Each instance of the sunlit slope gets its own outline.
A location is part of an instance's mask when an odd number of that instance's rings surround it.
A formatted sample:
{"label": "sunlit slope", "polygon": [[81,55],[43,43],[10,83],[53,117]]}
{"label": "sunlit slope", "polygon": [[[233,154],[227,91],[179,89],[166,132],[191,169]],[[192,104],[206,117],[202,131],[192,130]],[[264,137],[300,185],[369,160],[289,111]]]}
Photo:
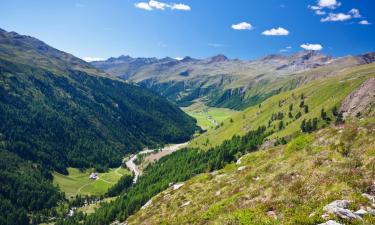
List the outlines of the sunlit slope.
{"label": "sunlit slope", "polygon": [[330,214],[326,219],[321,218],[324,213],[323,207],[334,200],[347,200],[351,201],[349,209],[354,212],[362,207],[366,209],[371,206],[371,201],[361,195],[368,192],[374,177],[375,153],[374,122],[363,121],[361,125],[357,123],[350,123],[337,127],[330,127],[311,134],[299,136],[286,145],[252,153],[241,158],[240,163],[227,165],[224,169],[216,172],[201,174],[184,183],[178,190],[170,188],[153,198],[149,205],[127,219],[127,224],[217,224],[283,224],[287,225],[302,224],[316,225],[332,219],[342,224],[375,224],[375,217],[367,214],[361,219],[345,220]]}
{"label": "sunlit slope", "polygon": [[[320,118],[321,110],[324,109],[328,115],[332,117],[332,110],[335,106],[339,107],[344,98],[370,77],[375,77],[375,63],[371,64],[355,67],[340,74],[335,76],[314,80],[298,88],[291,91],[281,93],[270,98],[258,105],[250,107],[242,112],[237,114],[223,122],[223,125],[211,130],[206,133],[201,135],[191,142],[190,146],[195,147],[208,148],[219,144],[236,134],[242,134],[247,131],[263,125],[267,126],[273,114],[283,113],[283,122],[284,128],[279,131],[279,126],[280,120],[273,120],[269,129],[274,129],[275,133],[269,139],[287,137],[300,132],[300,126],[303,119],[312,119],[315,117]],[[304,107],[300,107],[303,94],[304,105],[308,105],[308,113],[305,113]],[[291,111],[293,118],[289,118],[289,108],[292,103],[294,108]],[[296,119],[297,112],[301,112],[301,117]],[[319,126],[324,126],[324,122],[320,121]]]}

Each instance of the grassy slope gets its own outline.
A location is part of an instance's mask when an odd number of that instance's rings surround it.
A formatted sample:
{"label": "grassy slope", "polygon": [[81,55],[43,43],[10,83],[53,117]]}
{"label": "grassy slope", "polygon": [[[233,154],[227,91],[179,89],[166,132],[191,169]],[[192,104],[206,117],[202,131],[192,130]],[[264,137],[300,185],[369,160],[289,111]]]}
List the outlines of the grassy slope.
{"label": "grassy slope", "polygon": [[[217,173],[219,174],[208,173],[200,175],[188,181],[178,190],[169,189],[153,198],[151,205],[132,216],[128,220],[129,224],[317,224],[323,222],[321,215],[323,206],[333,200],[342,199],[352,200],[351,209],[356,211],[362,206],[366,207],[372,205],[360,194],[366,192],[375,176],[375,124],[373,120],[358,127],[358,123],[349,123],[342,127],[330,127],[309,135],[301,135],[285,146],[281,146],[262,151],[251,153],[243,157],[240,164],[231,164]],[[366,216],[363,221],[340,221],[346,224],[375,224],[375,217]],[[267,215],[270,210],[276,213],[277,219]]]}
{"label": "grassy slope", "polygon": [[[348,70],[337,76],[316,80],[294,90],[282,93],[272,97],[262,103],[260,108],[257,106],[250,107],[244,111],[233,116],[233,124],[227,119],[222,127],[210,131],[198,137],[191,142],[190,146],[195,147],[206,148],[218,145],[230,137],[236,134],[242,134],[248,130],[255,129],[259,126],[263,125],[267,125],[272,113],[284,112],[284,123],[290,123],[286,128],[274,134],[271,138],[293,135],[299,132],[302,119],[311,119],[314,117],[319,117],[321,109],[324,108],[328,113],[334,106],[338,106],[346,96],[354,90],[365,80],[369,77],[375,76],[375,63],[367,65],[359,66]],[[294,103],[293,116],[297,114],[298,110],[302,112],[302,117],[297,120],[292,120],[288,119],[289,104]],[[310,112],[307,114],[303,113],[303,109],[299,108],[300,100],[299,96],[303,93],[306,96],[305,103],[309,106]],[[279,101],[283,101],[282,107],[279,107]],[[274,121],[272,125],[277,126],[278,121]]]}
{"label": "grassy slope", "polygon": [[58,185],[63,192],[65,192],[66,196],[69,198],[76,196],[77,194],[86,195],[99,195],[103,194],[120,179],[121,175],[124,175],[131,172],[123,168],[119,168],[111,169],[105,173],[99,173],[99,179],[94,181],[89,179],[90,173],[94,171],[92,170],[79,171],[79,169],[73,168],[68,168],[69,175],[64,175],[56,172],[53,174],[54,178],[53,181],[54,185]]}
{"label": "grassy slope", "polygon": [[[219,124],[223,121],[236,114],[238,112],[236,111],[224,108],[220,108],[208,107],[206,106],[202,103],[198,102],[188,107],[182,108],[182,110],[197,120],[197,123],[202,129],[207,130],[213,129],[216,125],[213,123],[213,119],[214,120]],[[208,119],[209,116],[211,116],[211,120]]]}

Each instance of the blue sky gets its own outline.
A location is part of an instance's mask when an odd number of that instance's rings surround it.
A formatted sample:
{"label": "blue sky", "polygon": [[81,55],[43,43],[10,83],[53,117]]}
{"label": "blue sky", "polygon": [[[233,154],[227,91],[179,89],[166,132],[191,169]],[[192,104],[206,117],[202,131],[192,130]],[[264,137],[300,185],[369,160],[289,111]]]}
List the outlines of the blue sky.
{"label": "blue sky", "polygon": [[182,57],[188,55],[193,57],[202,58],[221,53],[231,58],[252,59],[274,53],[293,52],[302,50],[301,45],[309,49],[318,49],[327,54],[337,56],[375,51],[375,0],[264,0],[260,1],[250,0],[170,0],[151,1],[143,0],[0,0],[0,27],[8,31],[14,31],[36,37],[57,48],[80,57],[105,58],[124,54],[139,57]]}

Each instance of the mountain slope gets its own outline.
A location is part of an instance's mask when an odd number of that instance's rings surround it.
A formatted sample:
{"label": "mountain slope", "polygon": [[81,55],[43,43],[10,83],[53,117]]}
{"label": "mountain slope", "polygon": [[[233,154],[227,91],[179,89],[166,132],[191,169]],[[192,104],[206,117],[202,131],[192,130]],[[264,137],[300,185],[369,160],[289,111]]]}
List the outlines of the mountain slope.
{"label": "mountain slope", "polygon": [[173,142],[183,142],[189,139],[196,129],[195,120],[162,97],[150,91],[114,78],[108,78],[109,75],[94,68],[89,64],[69,54],[57,50],[34,38],[0,30],[0,152],[1,158],[0,171],[0,224],[24,224],[31,223],[38,224],[48,218],[57,217],[56,205],[64,200],[64,196],[52,183],[51,170],[66,174],[66,167],[89,168],[93,167],[100,171],[120,165],[124,155],[151,146]]}
{"label": "mountain slope", "polygon": [[144,207],[134,215],[127,219],[127,224],[245,224],[307,224],[316,225],[332,219],[343,224],[375,224],[375,215],[365,214],[362,218],[358,216],[354,219],[345,219],[339,216],[327,213],[323,210],[326,205],[336,200],[350,200],[350,205],[348,209],[352,214],[360,209],[374,213],[374,203],[370,200],[375,194],[374,166],[375,162],[375,144],[374,121],[365,120],[360,123],[354,122],[339,126],[327,128],[311,134],[299,136],[287,145],[275,147],[262,151],[255,152],[244,156],[236,163],[228,165],[223,169],[212,173],[201,174],[186,182],[177,189],[171,187],[156,196]]}
{"label": "mountain slope", "polygon": [[[179,61],[171,58],[158,59],[154,58],[132,58],[128,56],[121,56],[117,58],[111,58],[106,61],[95,62],[91,63],[96,67],[104,70],[113,75],[142,85],[157,92],[182,106],[186,106],[195,101],[201,101],[210,106],[243,109],[256,104],[280,92],[294,88],[302,83],[300,74],[315,68],[326,68],[327,73],[322,74],[334,73],[342,69],[372,62],[374,58],[372,53],[362,56],[338,58],[333,58],[314,51],[304,51],[289,56],[281,55],[272,55],[252,61],[231,60],[222,55],[200,60],[187,57]],[[315,76],[323,76],[319,74]]]}
{"label": "mountain slope", "polygon": [[45,164],[61,171],[68,166],[82,167],[101,166],[112,166],[119,163],[123,155],[127,152],[134,152],[146,145],[154,145],[160,143],[186,141],[195,130],[194,120],[187,116],[179,109],[160,97],[147,90],[112,79],[101,77],[104,73],[94,69],[88,64],[68,54],[56,50],[33,38],[3,31],[0,36],[0,71],[1,75],[0,96],[0,110],[1,132],[7,148],[25,158]]}
{"label": "mountain slope", "polygon": [[[277,131],[269,139],[285,138],[290,139],[299,132],[302,121],[320,117],[322,108],[330,115],[332,115],[332,109],[336,106],[338,109],[344,98],[357,88],[370,77],[374,77],[375,71],[375,63],[354,67],[340,71],[327,77],[317,77],[312,80],[293,90],[281,93],[270,98],[263,102],[259,105],[250,107],[240,113],[238,113],[231,118],[225,121],[219,126],[199,136],[191,142],[191,147],[207,148],[221,144],[226,138],[244,133],[259,126],[266,126]],[[282,119],[273,118],[273,115],[282,113]],[[307,78],[314,73],[314,70],[307,72]],[[280,121],[283,121],[283,128],[279,130]],[[322,71],[319,67],[314,74],[318,74]],[[308,108],[308,113],[305,112],[305,104]],[[320,122],[319,125],[323,126],[325,122]],[[301,108],[301,102],[305,103]],[[289,111],[291,114],[291,119],[289,116]],[[301,113],[299,117],[296,115]]]}

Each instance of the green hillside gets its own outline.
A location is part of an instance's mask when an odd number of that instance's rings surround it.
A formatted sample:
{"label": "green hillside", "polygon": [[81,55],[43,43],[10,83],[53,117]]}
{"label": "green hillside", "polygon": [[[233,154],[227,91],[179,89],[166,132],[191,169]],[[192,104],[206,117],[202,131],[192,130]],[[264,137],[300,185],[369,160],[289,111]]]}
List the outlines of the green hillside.
{"label": "green hillside", "polygon": [[301,135],[286,145],[252,153],[241,158],[240,163],[228,165],[223,169],[213,173],[203,173],[186,182],[177,190],[170,188],[154,197],[149,205],[127,219],[127,224],[244,224],[280,224],[291,225],[297,224],[316,225],[332,219],[343,224],[362,224],[369,225],[375,223],[375,217],[367,214],[361,219],[344,219],[329,213],[326,218],[321,218],[325,213],[324,206],[336,200],[347,200],[351,201],[348,209],[354,212],[362,208],[368,211],[373,203],[362,194],[370,192],[374,180],[375,164],[375,122],[365,121],[359,122],[351,122],[339,127],[330,127],[308,135]]}
{"label": "green hillside", "polygon": [[[81,168],[86,167],[106,168],[118,166],[124,154],[128,152],[135,152],[146,146],[151,146],[164,143],[182,142],[188,140],[195,130],[195,121],[169,102],[151,92],[124,82],[98,76],[94,73],[88,73],[73,68],[77,67],[82,68],[89,65],[84,63],[80,67],[80,60],[76,59],[64,61],[65,53],[61,53],[62,57],[49,56],[52,48],[30,37],[21,36],[13,33],[2,32],[0,48],[5,50],[0,56],[0,121],[2,125],[0,129],[7,149],[18,154],[25,159],[29,159],[64,173],[65,168],[69,166]],[[26,61],[27,58],[32,59],[36,56],[49,61],[46,64],[33,61]],[[12,57],[7,57],[6,52],[13,47]],[[20,58],[13,56],[25,48]],[[40,45],[34,46],[34,42]],[[40,49],[44,50],[41,54]]]}
{"label": "green hillside", "polygon": [[[52,185],[52,170],[67,175],[67,167],[84,168],[94,168],[100,172],[120,166],[123,156],[128,153],[136,152],[147,146],[154,146],[166,143],[179,143],[189,140],[196,130],[195,120],[160,96],[152,92],[116,79],[109,78],[107,74],[94,68],[89,64],[69,54],[57,50],[34,38],[0,30],[0,153],[7,156],[1,159],[1,197],[0,224],[27,224],[28,222],[39,223],[46,217],[55,217],[57,212],[54,206],[63,201],[62,195]],[[99,194],[105,192],[108,186],[95,190],[83,190],[87,192]],[[19,220],[13,219],[20,214]],[[8,156],[11,160],[3,161]]]}
{"label": "green hillside", "polygon": [[[375,63],[372,64],[354,67],[335,76],[314,80],[296,89],[278,94],[268,99],[260,104],[249,108],[240,113],[236,114],[231,118],[223,122],[223,125],[204,134],[191,141],[191,147],[197,147],[205,149],[218,145],[228,138],[234,135],[244,134],[247,130],[255,129],[259,126],[266,126],[271,130],[276,131],[269,139],[281,138],[284,137],[288,139],[300,132],[300,125],[304,119],[320,118],[321,110],[323,109],[332,116],[332,110],[335,106],[339,107],[343,99],[360,85],[367,79],[375,76]],[[283,122],[284,128],[280,129],[278,127],[281,120],[275,119],[269,124],[273,114],[277,114],[283,112]],[[304,107],[300,107],[302,100],[308,107],[308,113],[305,113]],[[295,119],[299,111],[302,117]],[[324,126],[324,122],[320,121],[319,126]],[[289,119],[289,111],[293,116]],[[289,106],[293,105],[291,111]]]}
{"label": "green hillside", "polygon": [[[276,176],[268,176],[268,168],[273,168],[273,163],[280,164],[273,172],[286,171],[293,174],[303,170],[304,165],[312,161],[305,154],[315,154],[322,150],[336,151],[339,157],[329,155],[328,161],[337,161],[344,159],[334,169],[338,171],[347,169],[342,164],[349,163],[358,155],[369,155],[373,154],[373,118],[368,118],[359,123],[348,120],[346,125],[342,125],[339,109],[343,100],[363,83],[375,75],[375,63],[353,68],[341,74],[314,80],[292,91],[281,93],[265,101],[261,105],[250,108],[233,116],[216,129],[211,130],[192,141],[189,147],[163,158],[145,170],[138,182],[113,202],[105,204],[85,219],[73,217],[58,224],[76,224],[82,222],[89,225],[100,224],[109,224],[117,220],[137,224],[200,224],[226,222],[223,224],[295,224],[299,221],[308,221],[308,224],[315,224],[324,220],[319,216],[307,219],[305,214],[300,217],[287,207],[294,203],[297,210],[302,210],[310,204],[309,209],[315,208],[320,214],[322,205],[332,199],[326,198],[311,202],[314,197],[306,199],[300,197],[306,192],[300,193],[300,182],[290,189],[280,190],[274,180]],[[281,219],[277,221],[262,217],[261,210],[271,211],[279,206],[279,202],[272,202],[275,206],[260,204],[259,208],[252,209],[248,204],[259,201],[250,197],[259,195],[260,190],[273,193],[286,192],[280,207],[282,211]],[[208,183],[212,178],[230,172],[241,175],[236,179],[228,179],[222,185],[225,198],[221,199],[219,190],[212,192],[217,182]],[[247,184],[258,177],[252,171],[258,171],[260,177],[267,177],[267,183],[258,187],[254,192],[243,191],[244,195],[237,195]],[[363,178],[359,180],[369,186],[368,174],[373,172],[372,161],[366,156],[359,162],[363,167]],[[171,198],[181,186],[170,188],[171,184],[178,184],[185,181],[197,185],[187,189],[186,196]],[[357,202],[353,207],[359,208],[360,199],[355,199],[355,193],[365,190],[365,186],[352,186],[348,178],[350,190],[353,194],[347,197]],[[341,189],[341,183],[330,192],[332,182],[327,182],[327,190],[318,190],[314,193],[334,193],[336,198]],[[232,163],[238,161],[242,165],[251,167],[251,176],[238,172],[247,169]],[[225,214],[233,208],[238,210],[228,219]],[[235,204],[242,201],[241,197],[245,198],[244,206],[247,210],[241,211],[242,205]],[[293,202],[292,194],[299,196],[301,203]],[[320,144],[322,140],[317,138],[326,135],[324,139],[334,141]],[[314,167],[303,172],[320,172]],[[366,224],[371,224],[373,218],[366,218]],[[191,211],[184,211],[185,207],[189,209],[191,204]],[[356,136],[358,130],[364,132]],[[353,146],[353,159],[350,154]],[[265,150],[253,153],[261,148]],[[329,170],[325,176],[330,177]],[[286,179],[281,182],[292,182]],[[300,167],[295,167],[298,161]],[[204,197],[199,194],[202,190]],[[209,198],[206,203],[202,200]],[[194,192],[191,197],[189,191]],[[319,182],[318,179],[310,182]],[[323,148],[328,145],[330,149]],[[150,209],[143,207],[149,205]],[[297,154],[304,149],[301,154]]]}

